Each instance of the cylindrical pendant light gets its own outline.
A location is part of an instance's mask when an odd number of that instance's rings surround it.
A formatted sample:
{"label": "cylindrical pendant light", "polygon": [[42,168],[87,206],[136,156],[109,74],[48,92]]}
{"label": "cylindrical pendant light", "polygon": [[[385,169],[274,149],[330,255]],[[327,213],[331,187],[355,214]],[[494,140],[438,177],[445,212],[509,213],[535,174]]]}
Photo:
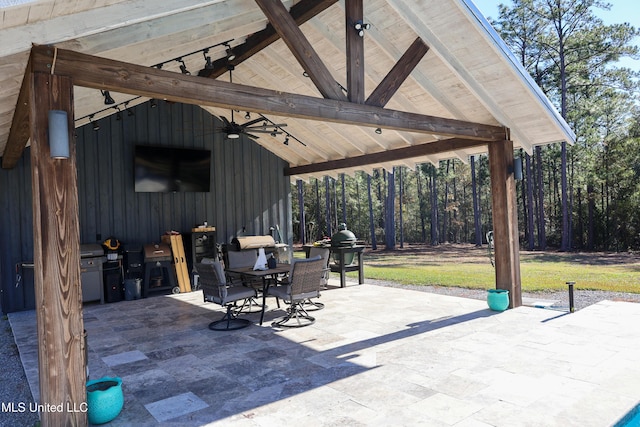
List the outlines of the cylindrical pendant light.
{"label": "cylindrical pendant light", "polygon": [[62,110],[51,110],[48,113],[49,133],[50,157],[56,159],[69,159],[69,136],[67,112]]}

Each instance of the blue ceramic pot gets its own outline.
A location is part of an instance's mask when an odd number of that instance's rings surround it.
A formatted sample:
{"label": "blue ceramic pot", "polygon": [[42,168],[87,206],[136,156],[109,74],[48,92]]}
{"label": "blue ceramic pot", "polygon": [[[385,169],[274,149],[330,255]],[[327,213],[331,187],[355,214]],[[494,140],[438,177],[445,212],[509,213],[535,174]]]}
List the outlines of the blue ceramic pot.
{"label": "blue ceramic pot", "polygon": [[509,305],[509,291],[504,289],[489,289],[487,295],[487,302],[490,309],[494,311],[503,311],[507,309]]}
{"label": "blue ceramic pot", "polygon": [[87,391],[88,421],[92,424],[104,424],[116,418],[122,410],[124,402],[124,398],[122,388],[122,379],[117,377],[114,378],[104,377],[99,379],[88,381],[86,385]]}

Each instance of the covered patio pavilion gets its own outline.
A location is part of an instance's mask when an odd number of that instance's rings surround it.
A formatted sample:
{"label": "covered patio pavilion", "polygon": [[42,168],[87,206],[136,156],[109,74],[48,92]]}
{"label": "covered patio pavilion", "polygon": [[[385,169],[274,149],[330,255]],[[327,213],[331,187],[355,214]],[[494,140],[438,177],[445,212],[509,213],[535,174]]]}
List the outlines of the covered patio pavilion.
{"label": "covered patio pavilion", "polygon": [[[28,2],[3,9],[1,63],[5,73],[0,94],[0,148],[3,168],[14,168],[29,145],[33,215],[33,242],[21,243],[33,248],[35,295],[39,342],[40,384],[41,398],[48,402],[82,402],[85,394],[82,342],[83,314],[80,292],[77,165],[74,129],[120,110],[106,105],[108,90],[114,98],[127,99],[122,108],[156,99],[198,105],[215,115],[229,116],[229,110],[266,115],[273,124],[287,123],[286,131],[298,141],[294,145],[265,135],[255,142],[290,165],[282,173],[294,181],[328,173],[349,173],[456,157],[466,161],[469,155],[488,152],[490,159],[497,288],[510,289],[510,307],[521,305],[517,223],[513,171],[513,149],[520,147],[530,152],[536,145],[573,141],[574,134],[470,1],[459,0],[437,1],[384,0],[365,3],[360,0],[314,1],[245,0],[172,2],[134,1],[76,2],[71,7],[63,1]],[[66,111],[71,152],[67,160],[51,159],[47,117],[50,110]],[[45,414],[44,424],[84,424],[83,414]],[[9,282],[11,263],[4,263],[3,280]],[[20,218],[6,228],[19,229]],[[234,129],[217,129],[229,137]],[[252,139],[244,128],[242,138]]]}
{"label": "covered patio pavilion", "polygon": [[[635,303],[604,301],[572,313],[523,306],[500,313],[490,311],[484,301],[353,282],[343,289],[334,277],[321,299],[327,308],[315,313],[316,324],[300,329],[277,330],[270,326],[270,320],[284,314],[273,306],[263,327],[257,324],[259,313],[246,316],[256,322],[248,328],[231,332],[213,333],[206,324],[224,314],[217,304],[203,303],[201,292],[85,307],[84,318],[88,333],[90,377],[117,376],[123,378],[124,410],[109,426],[266,426],[320,425],[327,426],[559,426],[599,427],[612,425],[638,404],[640,305]],[[35,311],[13,313],[8,315],[34,396],[38,399],[38,386]]]}

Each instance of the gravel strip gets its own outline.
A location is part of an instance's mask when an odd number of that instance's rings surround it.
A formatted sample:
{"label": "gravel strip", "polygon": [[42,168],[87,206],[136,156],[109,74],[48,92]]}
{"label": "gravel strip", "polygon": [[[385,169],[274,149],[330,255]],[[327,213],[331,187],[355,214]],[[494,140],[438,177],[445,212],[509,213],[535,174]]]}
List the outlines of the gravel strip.
{"label": "gravel strip", "polygon": [[[372,285],[393,287],[409,289],[420,291],[482,300],[486,300],[487,291],[480,289],[472,289],[456,287],[435,286],[427,285],[405,285],[392,282],[370,279],[366,279],[366,283]],[[577,311],[581,309],[604,300],[633,302],[640,303],[640,294],[630,293],[601,291],[579,290],[574,290],[574,306]],[[541,292],[523,292],[523,297],[534,299],[557,301],[550,308],[564,309],[569,309],[569,295],[567,291]]]}
{"label": "gravel strip", "polygon": [[7,316],[3,315],[0,321],[0,365],[2,368],[2,378],[0,381],[0,402],[2,406],[0,409],[0,426],[12,427],[19,426],[33,426],[39,423],[39,417],[37,412],[32,411],[34,402],[19,355],[13,334]]}

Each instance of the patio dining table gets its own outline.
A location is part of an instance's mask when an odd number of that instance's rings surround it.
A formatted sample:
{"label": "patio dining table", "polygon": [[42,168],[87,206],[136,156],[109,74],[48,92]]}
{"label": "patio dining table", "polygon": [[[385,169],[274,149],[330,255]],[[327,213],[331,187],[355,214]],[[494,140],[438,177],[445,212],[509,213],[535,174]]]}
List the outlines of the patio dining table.
{"label": "patio dining table", "polygon": [[275,280],[278,275],[288,274],[290,272],[291,264],[282,263],[278,263],[275,268],[271,268],[264,270],[254,270],[250,267],[227,268],[226,272],[240,275],[247,278],[262,278],[262,307],[260,321],[260,325],[262,325],[264,317],[266,305],[266,296],[269,284],[269,279]]}

